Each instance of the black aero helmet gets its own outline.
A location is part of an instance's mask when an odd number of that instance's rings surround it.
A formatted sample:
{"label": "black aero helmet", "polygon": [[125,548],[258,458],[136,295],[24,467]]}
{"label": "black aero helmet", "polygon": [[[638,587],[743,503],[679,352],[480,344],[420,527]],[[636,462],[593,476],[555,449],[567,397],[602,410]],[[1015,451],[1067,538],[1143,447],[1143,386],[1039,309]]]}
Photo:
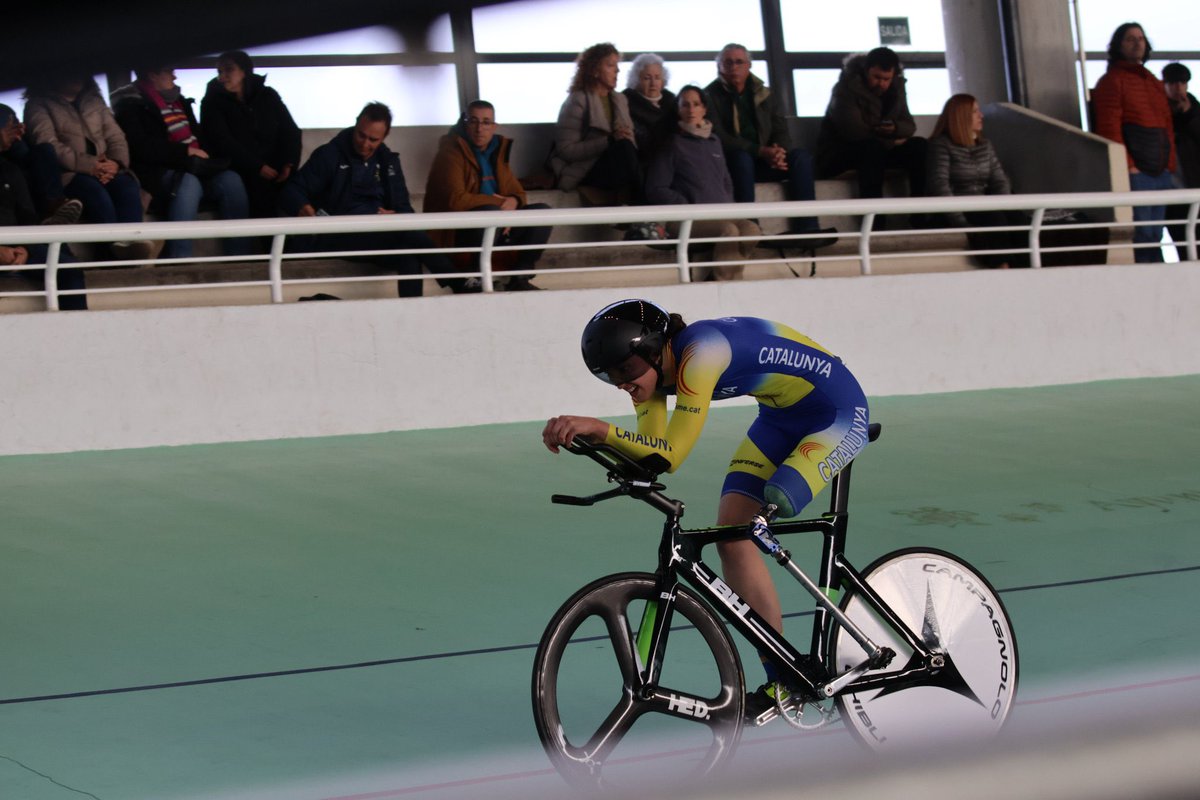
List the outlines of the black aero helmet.
{"label": "black aero helmet", "polygon": [[638,377],[649,367],[659,371],[662,350],[666,343],[670,315],[663,309],[650,301],[631,299],[611,304],[598,312],[584,328],[581,343],[583,359],[591,372],[605,382],[617,385]]}

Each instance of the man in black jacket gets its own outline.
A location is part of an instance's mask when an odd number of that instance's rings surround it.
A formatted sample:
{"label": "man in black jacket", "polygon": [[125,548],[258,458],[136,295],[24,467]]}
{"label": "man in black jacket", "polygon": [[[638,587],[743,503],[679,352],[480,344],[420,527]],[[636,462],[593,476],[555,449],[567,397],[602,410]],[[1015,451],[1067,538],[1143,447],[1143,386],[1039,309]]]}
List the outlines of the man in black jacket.
{"label": "man in black jacket", "polygon": [[[368,103],[359,114],[354,127],[343,130],[329,142],[317,148],[284,187],[279,201],[283,215],[304,217],[376,214],[414,213],[399,157],[382,142],[391,128],[392,114],[383,103]],[[434,248],[434,244],[426,232],[418,229],[363,233],[314,235],[311,241],[300,245],[306,251],[414,249]],[[380,255],[365,259],[403,275],[419,275],[422,262],[434,275],[455,272],[453,265],[447,254],[430,252],[416,255]],[[438,281],[457,293],[481,290],[478,278],[469,283],[462,279]],[[421,296],[422,286],[419,280],[398,281],[398,293],[400,297]]]}
{"label": "man in black jacket", "polygon": [[819,132],[815,165],[818,178],[832,178],[848,170],[857,170],[860,198],[882,198],[885,169],[892,167],[904,169],[908,175],[910,195],[919,197],[925,193],[925,179],[927,139],[915,136],[916,126],[907,104],[905,76],[897,54],[889,48],[881,47],[869,52],[848,57],[834,89]]}
{"label": "man in black jacket", "polygon": [[[1187,92],[1191,74],[1185,64],[1171,63],[1163,67],[1162,78],[1172,113],[1178,171],[1175,176],[1179,188],[1200,188],[1200,109],[1196,97]],[[1186,205],[1175,205],[1166,207],[1166,218],[1175,223],[1167,227],[1176,246],[1180,261],[1188,260],[1185,222],[1190,208]]]}

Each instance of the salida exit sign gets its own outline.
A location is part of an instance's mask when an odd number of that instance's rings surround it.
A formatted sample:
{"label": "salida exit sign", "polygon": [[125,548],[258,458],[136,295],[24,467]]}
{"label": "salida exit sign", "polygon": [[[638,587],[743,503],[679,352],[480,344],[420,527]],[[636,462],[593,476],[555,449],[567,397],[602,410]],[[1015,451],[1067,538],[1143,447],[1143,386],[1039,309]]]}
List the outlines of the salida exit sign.
{"label": "salida exit sign", "polygon": [[911,40],[908,17],[878,17],[878,23],[881,45],[911,45]]}

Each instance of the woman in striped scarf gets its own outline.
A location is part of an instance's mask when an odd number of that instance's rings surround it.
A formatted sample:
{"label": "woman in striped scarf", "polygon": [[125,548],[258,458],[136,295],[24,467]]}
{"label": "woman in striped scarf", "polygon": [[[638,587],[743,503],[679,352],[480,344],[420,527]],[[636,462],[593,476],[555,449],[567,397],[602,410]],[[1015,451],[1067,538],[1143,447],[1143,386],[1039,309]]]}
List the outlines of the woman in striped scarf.
{"label": "woman in striped scarf", "polygon": [[[187,221],[196,219],[201,201],[211,201],[221,219],[244,219],[249,215],[247,194],[240,176],[229,168],[228,160],[219,162],[210,158],[192,108],[193,99],[182,96],[172,68],[137,70],[137,81],[112,93],[114,113],[128,139],[134,171],[168,221]],[[170,240],[164,249],[165,257],[184,258],[192,256],[192,240]],[[241,255],[249,252],[249,243],[243,239],[222,239],[227,255]]]}

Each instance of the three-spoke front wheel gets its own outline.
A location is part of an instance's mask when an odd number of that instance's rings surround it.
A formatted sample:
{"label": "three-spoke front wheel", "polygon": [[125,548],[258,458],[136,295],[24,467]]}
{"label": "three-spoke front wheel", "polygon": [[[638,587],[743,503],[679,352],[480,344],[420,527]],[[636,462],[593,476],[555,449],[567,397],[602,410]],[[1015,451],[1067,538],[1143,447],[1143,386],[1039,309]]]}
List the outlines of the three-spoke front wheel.
{"label": "three-spoke front wheel", "polygon": [[[945,667],[917,682],[843,693],[836,700],[847,729],[870,748],[885,750],[930,739],[994,733],[1003,725],[1014,704],[1018,674],[1017,648],[1012,625],[999,596],[987,580],[961,559],[938,550],[908,549],[882,556],[863,572],[863,579],[932,651],[945,655]],[[866,678],[904,671],[913,659],[913,652],[857,593],[850,593],[843,599],[842,608],[876,644],[894,649],[896,657],[884,671],[866,673]],[[837,674],[864,660],[864,651],[845,630],[834,626],[830,669]]]}
{"label": "three-spoke front wheel", "polygon": [[572,784],[582,789],[646,787],[648,781],[672,783],[684,777],[706,774],[731,756],[740,738],[744,701],[744,680],[738,655],[727,629],[713,611],[685,587],[677,587],[673,609],[665,623],[668,631],[657,679],[647,685],[643,680],[652,626],[663,607],[654,575],[643,573],[625,573],[601,578],[578,591],[554,615],[541,639],[534,662],[532,693],[534,717],[539,736],[556,769]]}

